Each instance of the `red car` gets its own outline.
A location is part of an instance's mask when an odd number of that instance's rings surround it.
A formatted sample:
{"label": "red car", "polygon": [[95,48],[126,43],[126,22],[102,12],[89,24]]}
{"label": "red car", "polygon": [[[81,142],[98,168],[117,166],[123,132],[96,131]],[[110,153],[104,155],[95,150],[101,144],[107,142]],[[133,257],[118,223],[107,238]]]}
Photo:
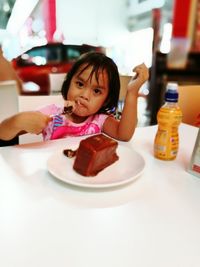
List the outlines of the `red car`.
{"label": "red car", "polygon": [[61,43],[49,43],[49,44],[32,48],[16,58],[12,62],[13,66],[15,69],[18,75],[24,83],[24,88],[21,94],[24,95],[48,95],[50,92],[50,86],[49,73],[67,73],[70,69],[77,58],[82,54],[86,52],[93,51],[99,51],[104,52],[103,48],[87,45],[65,45]]}

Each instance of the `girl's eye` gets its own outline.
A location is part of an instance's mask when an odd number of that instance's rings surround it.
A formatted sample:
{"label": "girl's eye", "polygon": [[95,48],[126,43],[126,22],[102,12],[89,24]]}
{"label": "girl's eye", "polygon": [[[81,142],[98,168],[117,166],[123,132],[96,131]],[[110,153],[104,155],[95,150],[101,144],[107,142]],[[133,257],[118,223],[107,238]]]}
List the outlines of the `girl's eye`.
{"label": "girl's eye", "polygon": [[95,88],[94,91],[95,94],[101,94],[101,90],[99,88]]}
{"label": "girl's eye", "polygon": [[84,83],[80,81],[76,81],[76,85],[80,88],[82,88],[84,84],[82,84]]}

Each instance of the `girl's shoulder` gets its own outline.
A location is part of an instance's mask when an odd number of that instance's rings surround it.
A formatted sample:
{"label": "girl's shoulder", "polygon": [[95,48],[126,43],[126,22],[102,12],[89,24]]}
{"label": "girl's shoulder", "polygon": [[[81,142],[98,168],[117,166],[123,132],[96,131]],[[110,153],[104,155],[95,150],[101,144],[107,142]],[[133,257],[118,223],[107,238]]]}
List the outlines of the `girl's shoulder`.
{"label": "girl's shoulder", "polygon": [[90,120],[93,120],[91,121],[95,122],[99,125],[103,125],[105,121],[110,115],[104,114],[96,114],[92,116],[91,115]]}
{"label": "girl's shoulder", "polygon": [[62,113],[63,109],[64,108],[55,104],[48,104],[50,105],[43,106],[37,109],[39,111],[47,115],[53,115]]}

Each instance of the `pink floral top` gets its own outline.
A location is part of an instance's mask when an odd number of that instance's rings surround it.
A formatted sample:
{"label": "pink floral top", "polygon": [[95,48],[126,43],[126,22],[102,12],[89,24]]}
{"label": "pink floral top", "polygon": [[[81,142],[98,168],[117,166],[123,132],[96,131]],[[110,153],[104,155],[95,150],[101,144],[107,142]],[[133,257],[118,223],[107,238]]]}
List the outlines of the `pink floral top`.
{"label": "pink floral top", "polygon": [[103,125],[108,115],[104,114],[96,114],[87,118],[83,123],[79,123],[79,124],[73,122],[68,119],[63,115],[59,115],[63,112],[63,107],[56,106],[55,104],[52,104],[39,109],[39,111],[47,115],[53,115],[53,119],[43,131],[43,139],[46,140],[50,140],[62,138],[69,136],[79,136],[93,134],[100,133],[102,130]]}

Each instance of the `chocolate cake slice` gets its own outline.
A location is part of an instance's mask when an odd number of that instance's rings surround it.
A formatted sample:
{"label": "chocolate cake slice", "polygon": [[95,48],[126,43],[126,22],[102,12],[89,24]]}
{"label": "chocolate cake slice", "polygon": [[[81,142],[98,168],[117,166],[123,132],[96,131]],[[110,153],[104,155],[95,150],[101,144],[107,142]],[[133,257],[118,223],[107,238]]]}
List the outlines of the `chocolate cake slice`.
{"label": "chocolate cake slice", "polygon": [[62,113],[63,115],[68,114],[72,114],[73,110],[73,106],[72,105],[70,106],[64,106],[63,112]]}
{"label": "chocolate cake slice", "polygon": [[85,139],[80,142],[79,147],[76,153],[76,156],[73,167],[78,173],[84,176],[94,176],[105,168],[112,164],[119,159],[118,154],[117,156],[116,150],[118,146],[118,142],[113,139],[106,136],[102,134],[98,134],[89,137]]}

